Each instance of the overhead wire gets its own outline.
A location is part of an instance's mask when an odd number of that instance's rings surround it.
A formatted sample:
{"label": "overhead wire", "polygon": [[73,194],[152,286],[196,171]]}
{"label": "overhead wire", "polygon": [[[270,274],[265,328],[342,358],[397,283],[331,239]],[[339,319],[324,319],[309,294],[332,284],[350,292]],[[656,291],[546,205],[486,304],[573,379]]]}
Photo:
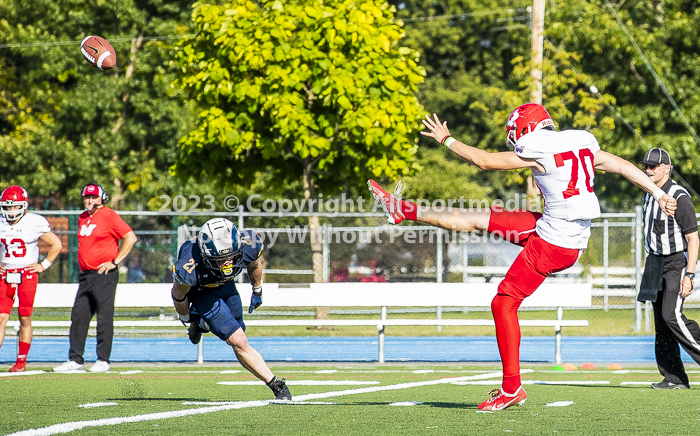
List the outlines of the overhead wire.
{"label": "overhead wire", "polygon": [[[32,47],[55,46],[75,45],[80,43],[83,40],[65,40],[63,41],[53,41],[30,43],[18,43],[0,44],[0,49],[5,48],[19,48]],[[144,41],[157,40],[184,39],[194,37],[196,34],[184,34],[182,35],[162,35],[146,37],[141,38]],[[136,37],[124,37],[120,38],[110,38],[109,40],[112,45],[124,42],[129,42],[139,39]]]}
{"label": "overhead wire", "polygon": [[622,22],[613,6],[610,4],[609,0],[605,0],[606,4],[611,11],[615,19],[632,44],[638,54],[654,78],[657,84],[661,89],[674,108],[674,109],[681,119],[683,123],[698,145],[700,145],[700,139],[681,109],[680,109],[675,100],[671,95],[662,79],[658,75],[649,61],[636,42],[633,36]]}
{"label": "overhead wire", "polygon": [[[654,148],[627,120],[619,110],[613,106],[607,103],[603,103],[606,108],[612,112],[619,121],[643,144],[647,150]],[[676,180],[691,193],[696,200],[700,201],[700,195],[692,187],[676,170],[672,165],[672,174]],[[587,81],[585,86],[588,86],[591,93],[600,95],[598,88],[594,85]],[[582,74],[574,65],[570,65],[570,68],[577,74]],[[556,50],[557,48],[552,44]]]}

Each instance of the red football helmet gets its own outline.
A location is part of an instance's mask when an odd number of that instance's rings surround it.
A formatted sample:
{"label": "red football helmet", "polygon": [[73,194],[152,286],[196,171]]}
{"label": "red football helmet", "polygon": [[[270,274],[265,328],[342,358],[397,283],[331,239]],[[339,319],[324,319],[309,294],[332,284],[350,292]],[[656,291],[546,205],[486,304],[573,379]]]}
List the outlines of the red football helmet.
{"label": "red football helmet", "polygon": [[[2,211],[2,215],[9,221],[17,221],[26,213],[28,206],[28,196],[26,190],[19,186],[13,185],[4,190],[0,199],[0,208]],[[20,209],[12,210],[6,209],[13,206],[20,206]]]}
{"label": "red football helmet", "polygon": [[507,132],[507,146],[513,149],[518,139],[524,135],[538,129],[547,128],[554,131],[554,123],[544,106],[532,103],[528,103],[520,106],[512,112],[508,119],[506,128]]}

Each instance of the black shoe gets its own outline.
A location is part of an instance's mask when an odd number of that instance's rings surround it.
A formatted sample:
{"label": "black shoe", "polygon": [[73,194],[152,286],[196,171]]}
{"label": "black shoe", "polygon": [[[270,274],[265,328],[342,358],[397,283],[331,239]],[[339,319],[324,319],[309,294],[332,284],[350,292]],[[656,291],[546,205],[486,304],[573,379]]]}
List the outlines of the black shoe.
{"label": "black shoe", "polygon": [[651,386],[654,389],[689,389],[689,385],[679,384],[674,383],[666,381],[656,383],[652,383]]}
{"label": "black shoe", "polygon": [[280,379],[275,376],[267,385],[273,392],[276,400],[292,401],[292,396],[286,384],[284,379]]}
{"label": "black shoe", "polygon": [[191,316],[190,324],[188,328],[188,336],[191,343],[195,344],[199,344],[202,338],[203,333],[207,333],[209,330],[202,329],[199,324],[200,324],[200,317],[192,313]]}

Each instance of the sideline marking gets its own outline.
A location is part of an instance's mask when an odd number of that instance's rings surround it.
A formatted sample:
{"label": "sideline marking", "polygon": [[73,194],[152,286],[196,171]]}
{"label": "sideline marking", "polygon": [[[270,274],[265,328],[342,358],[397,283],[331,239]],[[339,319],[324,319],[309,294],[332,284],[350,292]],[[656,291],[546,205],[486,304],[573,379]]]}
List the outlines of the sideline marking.
{"label": "sideline marking", "polygon": [[[321,386],[369,385],[377,385],[381,383],[380,381],[367,381],[345,380],[292,380],[285,383],[288,385]],[[266,385],[261,381],[257,380],[255,381],[227,381],[217,382],[218,385],[232,385],[236,386],[241,385]]]}
{"label": "sideline marking", "polygon": [[388,405],[390,406],[409,406],[420,405],[424,403],[422,402],[395,402],[397,403],[392,403]]}
{"label": "sideline marking", "polygon": [[[51,425],[43,428],[25,430],[5,435],[8,436],[46,436],[74,431],[89,427],[98,427],[128,423],[158,420],[244,408],[265,406],[269,404],[274,404],[274,400],[256,400],[209,407],[147,414],[133,416],[109,418],[96,420],[71,422]],[[295,398],[297,402],[309,400],[382,391],[397,390],[450,383],[465,380],[499,377],[503,373],[499,372],[489,373],[472,376],[453,377],[421,382],[411,382],[392,385],[361,388],[339,391],[302,395]]]}

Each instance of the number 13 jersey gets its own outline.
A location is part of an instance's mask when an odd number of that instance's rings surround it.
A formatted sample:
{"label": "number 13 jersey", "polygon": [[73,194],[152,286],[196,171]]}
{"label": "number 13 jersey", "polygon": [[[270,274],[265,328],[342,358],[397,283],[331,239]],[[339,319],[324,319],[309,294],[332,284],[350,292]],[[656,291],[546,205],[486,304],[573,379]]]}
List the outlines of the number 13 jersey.
{"label": "number 13 jersey", "polygon": [[39,255],[38,240],[42,235],[51,231],[49,223],[43,216],[28,212],[18,221],[12,226],[4,217],[0,217],[0,261],[9,269],[23,268],[31,264],[38,262]]}
{"label": "number 13 jersey", "polygon": [[533,177],[543,196],[545,204],[544,214],[537,222],[536,231],[544,240],[552,244],[566,248],[586,248],[590,234],[590,220],[600,217],[600,206],[594,191],[594,165],[595,155],[601,148],[592,133],[580,130],[553,131],[547,130],[537,130],[521,137],[516,144],[515,152],[518,156],[535,160],[546,170],[542,173],[532,168]]}

